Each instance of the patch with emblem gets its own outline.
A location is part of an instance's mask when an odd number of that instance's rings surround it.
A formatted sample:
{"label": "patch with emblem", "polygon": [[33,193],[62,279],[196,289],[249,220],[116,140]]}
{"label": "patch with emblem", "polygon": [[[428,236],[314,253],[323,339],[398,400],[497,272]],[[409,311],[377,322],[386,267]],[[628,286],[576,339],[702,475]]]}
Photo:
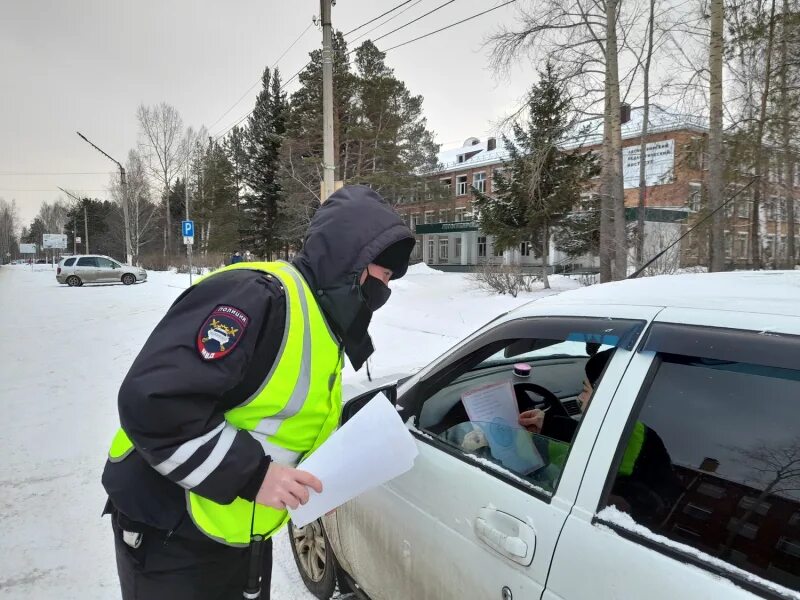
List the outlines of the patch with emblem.
{"label": "patch with emblem", "polygon": [[249,322],[249,317],[241,310],[228,305],[218,305],[204,322],[197,336],[197,348],[202,358],[207,361],[220,359],[232,352],[242,338]]}

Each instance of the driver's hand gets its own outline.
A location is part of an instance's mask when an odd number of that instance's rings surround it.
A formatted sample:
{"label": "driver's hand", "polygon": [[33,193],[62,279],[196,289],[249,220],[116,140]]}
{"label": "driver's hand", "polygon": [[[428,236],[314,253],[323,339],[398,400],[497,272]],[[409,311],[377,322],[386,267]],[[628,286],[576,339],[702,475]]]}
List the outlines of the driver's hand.
{"label": "driver's hand", "polygon": [[519,416],[519,424],[529,432],[537,434],[541,433],[543,425],[545,414],[541,409],[534,409],[521,413]]}

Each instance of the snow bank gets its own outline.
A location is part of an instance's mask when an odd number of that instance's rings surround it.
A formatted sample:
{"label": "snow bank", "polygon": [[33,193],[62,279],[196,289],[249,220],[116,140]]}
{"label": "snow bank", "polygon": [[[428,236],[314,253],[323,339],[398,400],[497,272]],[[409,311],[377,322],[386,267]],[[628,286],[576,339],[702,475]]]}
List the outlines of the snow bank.
{"label": "snow bank", "polygon": [[432,268],[425,263],[421,262],[416,264],[409,267],[407,273],[409,275],[445,275],[444,271],[437,270]]}

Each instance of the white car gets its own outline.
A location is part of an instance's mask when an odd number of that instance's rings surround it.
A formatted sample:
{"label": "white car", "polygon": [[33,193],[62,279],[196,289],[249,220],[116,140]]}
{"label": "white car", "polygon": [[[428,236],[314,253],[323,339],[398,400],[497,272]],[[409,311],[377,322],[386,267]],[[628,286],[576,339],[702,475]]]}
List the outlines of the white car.
{"label": "white car", "polygon": [[[494,320],[414,376],[348,400],[341,416],[344,422],[382,390],[409,424],[419,453],[412,471],[338,508],[335,513],[303,528],[291,528],[293,553],[306,586],[320,599],[330,598],[338,579],[340,591],[375,600],[600,599],[697,600],[706,599],[800,598],[800,272],[750,272],[649,278],[595,286],[541,299]],[[542,434],[530,433],[511,424],[469,422],[462,398],[489,384],[497,402],[515,402],[519,411],[542,409]],[[596,386],[583,413],[578,402],[589,370]]]}
{"label": "white car", "polygon": [[122,264],[112,258],[102,255],[75,255],[61,259],[57,265],[56,276],[58,283],[67,285],[71,287],[76,287],[91,283],[121,283],[128,285],[147,281],[147,273],[143,268]]}

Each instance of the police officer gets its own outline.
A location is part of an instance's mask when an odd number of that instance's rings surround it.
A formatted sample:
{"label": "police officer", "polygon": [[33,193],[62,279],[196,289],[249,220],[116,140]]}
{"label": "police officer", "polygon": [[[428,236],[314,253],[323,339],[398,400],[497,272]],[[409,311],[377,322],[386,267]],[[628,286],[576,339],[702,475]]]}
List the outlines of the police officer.
{"label": "police officer", "polygon": [[[291,263],[241,263],[218,270],[180,295],[145,343],[120,388],[118,403],[121,426],[112,443],[102,480],[109,497],[105,512],[111,514],[123,600],[192,600],[240,598],[253,574],[253,555],[260,580],[261,598],[268,598],[272,559],[270,537],[288,521],[287,509],[307,502],[310,488],[321,492],[322,484],[314,475],[295,468],[299,461],[325,441],[338,425],[341,408],[341,372],[344,352],[357,371],[374,351],[367,330],[373,313],[390,298],[389,280],[404,276],[415,238],[380,195],[366,187],[348,186],[333,194],[312,218],[303,247]],[[264,550],[261,560],[253,549]]]}

